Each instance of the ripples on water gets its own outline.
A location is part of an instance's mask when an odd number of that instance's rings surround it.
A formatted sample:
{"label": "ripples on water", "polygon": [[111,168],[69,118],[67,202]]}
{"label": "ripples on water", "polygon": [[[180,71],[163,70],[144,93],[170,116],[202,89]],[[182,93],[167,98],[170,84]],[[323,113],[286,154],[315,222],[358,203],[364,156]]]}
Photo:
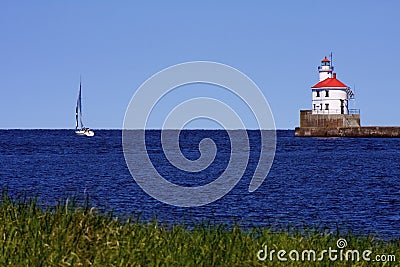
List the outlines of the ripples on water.
{"label": "ripples on water", "polygon": [[[155,218],[164,223],[184,223],[188,225],[198,222],[227,223],[235,222],[246,227],[254,226],[293,227],[319,226],[335,232],[337,226],[344,231],[348,230],[362,234],[375,234],[384,238],[400,238],[400,139],[373,138],[295,138],[293,131],[278,131],[277,148],[274,162],[268,177],[257,191],[249,194],[248,187],[259,156],[260,136],[258,131],[250,131],[251,159],[245,175],[228,195],[210,205],[194,208],[178,208],[161,203],[144,193],[133,180],[126,166],[121,145],[121,130],[97,130],[94,138],[77,137],[72,130],[0,130],[0,186],[7,189],[11,196],[25,195],[37,197],[42,204],[51,205],[68,196],[74,196],[83,200],[86,191],[92,204],[102,210],[122,215],[140,215],[143,220]],[[148,131],[146,136],[150,157],[160,173],[172,182],[183,185],[192,186],[208,183],[221,174],[228,162],[230,148],[226,131],[194,131],[181,132],[181,148],[184,155],[193,160],[199,157],[198,145],[201,139],[208,137],[216,142],[218,149],[217,157],[211,166],[198,175],[177,170],[169,165],[160,149],[160,131]]]}

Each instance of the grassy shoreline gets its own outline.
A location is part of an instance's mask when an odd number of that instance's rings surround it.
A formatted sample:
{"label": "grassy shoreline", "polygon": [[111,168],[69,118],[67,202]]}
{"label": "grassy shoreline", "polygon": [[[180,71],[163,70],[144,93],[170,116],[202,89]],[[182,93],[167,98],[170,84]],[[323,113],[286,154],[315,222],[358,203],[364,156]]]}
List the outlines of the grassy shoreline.
{"label": "grassy shoreline", "polygon": [[[284,255],[289,261],[279,261],[277,255],[278,250],[292,251],[317,250],[317,259],[321,256],[320,252],[329,248],[337,249],[338,235],[315,231],[299,232],[272,231],[271,229],[255,229],[244,232],[238,225],[230,228],[220,225],[199,225],[189,229],[183,225],[163,226],[156,222],[141,222],[132,218],[122,221],[106,214],[98,213],[87,205],[78,208],[72,203],[66,203],[44,209],[38,206],[34,200],[12,200],[4,193],[0,203],[0,266],[7,266],[281,266],[297,266],[303,262],[290,260],[288,254]],[[349,243],[345,249],[372,250],[371,259],[376,255],[395,255],[396,262],[386,262],[386,266],[400,266],[400,239],[388,241],[380,241],[371,236],[361,236],[347,234],[341,237]],[[383,262],[359,261],[330,261],[327,254],[322,261],[304,261],[303,266],[369,266],[373,265],[382,266]],[[268,249],[268,257],[271,250],[276,250],[272,261],[267,257],[264,261],[257,259],[257,252],[264,250],[266,245]],[[261,257],[266,253],[260,252]]]}

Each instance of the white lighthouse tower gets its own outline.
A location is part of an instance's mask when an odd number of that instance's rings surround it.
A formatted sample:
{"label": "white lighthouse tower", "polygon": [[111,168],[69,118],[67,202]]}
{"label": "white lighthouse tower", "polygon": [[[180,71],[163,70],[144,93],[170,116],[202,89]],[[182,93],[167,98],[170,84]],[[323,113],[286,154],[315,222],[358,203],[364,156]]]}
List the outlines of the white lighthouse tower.
{"label": "white lighthouse tower", "polygon": [[326,55],[323,60],[321,62],[321,66],[318,67],[319,75],[319,81],[322,81],[326,79],[327,78],[332,78],[333,68],[333,66],[331,66],[331,61],[327,59]]}
{"label": "white lighthouse tower", "polygon": [[333,72],[333,66],[331,66],[331,61],[325,57],[321,62],[321,66],[318,67],[319,75],[319,82],[312,87],[312,114],[349,114],[348,100],[353,98],[354,95],[350,88],[336,78],[336,73]]}

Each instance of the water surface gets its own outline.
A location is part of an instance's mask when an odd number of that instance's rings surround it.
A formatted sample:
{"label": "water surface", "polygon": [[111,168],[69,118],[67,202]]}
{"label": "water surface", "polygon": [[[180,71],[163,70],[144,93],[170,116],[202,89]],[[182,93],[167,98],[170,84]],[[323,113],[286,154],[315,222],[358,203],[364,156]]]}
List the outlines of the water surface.
{"label": "water surface", "polygon": [[[205,221],[231,224],[235,222],[245,227],[258,226],[284,227],[288,226],[303,227],[308,226],[325,228],[329,231],[335,231],[337,226],[344,231],[349,230],[361,234],[373,234],[383,238],[400,238],[400,139],[372,138],[295,138],[293,131],[277,131],[277,148],[274,162],[267,178],[257,191],[249,194],[248,187],[259,156],[260,136],[258,131],[249,131],[251,148],[251,159],[244,176],[230,193],[212,204],[194,208],[181,208],[167,205],[150,197],[136,184],[129,172],[124,159],[121,142],[121,130],[97,130],[95,138],[77,137],[72,130],[0,130],[0,188],[6,188],[11,196],[25,195],[37,197],[42,204],[51,205],[68,196],[75,196],[81,199],[88,193],[92,205],[120,216],[139,215],[145,220],[155,218],[166,224],[183,223],[190,225]],[[216,142],[218,150],[215,160],[210,167],[198,174],[192,174],[173,168],[166,159],[160,145],[160,131],[147,131],[147,138],[150,157],[160,173],[172,182],[187,186],[195,186],[210,182],[223,171],[229,160],[230,147],[226,131],[190,130],[181,132],[181,150],[191,160],[199,157],[198,145],[201,139],[208,137]]]}

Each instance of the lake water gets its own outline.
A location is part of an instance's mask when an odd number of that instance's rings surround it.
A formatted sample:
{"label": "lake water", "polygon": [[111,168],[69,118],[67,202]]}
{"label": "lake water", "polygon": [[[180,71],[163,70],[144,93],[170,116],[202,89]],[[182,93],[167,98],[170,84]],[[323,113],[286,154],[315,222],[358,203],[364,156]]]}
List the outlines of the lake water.
{"label": "lake water", "polygon": [[[189,208],[170,206],[150,197],[136,184],[127,167],[122,150],[120,130],[97,130],[95,138],[77,137],[72,130],[0,130],[0,188],[7,188],[8,194],[14,197],[24,195],[36,197],[43,205],[53,205],[62,199],[73,196],[81,200],[88,194],[92,205],[103,211],[110,211],[119,216],[138,216],[145,220],[156,218],[166,224],[183,223],[190,225],[200,222],[223,223],[229,224],[236,223],[244,227],[261,226],[284,227],[291,226],[301,228],[310,226],[335,232],[337,227],[343,231],[350,231],[360,234],[373,234],[385,239],[400,238],[400,139],[372,138],[294,138],[294,131],[277,131],[277,149],[271,170],[263,184],[253,194],[247,191],[259,154],[260,136],[258,131],[249,131],[251,148],[251,159],[244,176],[230,193],[215,202],[201,207]],[[214,140],[218,149],[217,155],[211,167],[199,174],[190,174],[171,168],[162,151],[160,144],[160,131],[147,131],[146,139],[151,150],[151,158],[158,171],[174,183],[191,186],[207,183],[224,170],[229,159],[229,142],[226,131],[186,130],[181,133],[181,150],[190,159],[196,159],[199,155],[198,145],[201,139],[208,137]]]}

